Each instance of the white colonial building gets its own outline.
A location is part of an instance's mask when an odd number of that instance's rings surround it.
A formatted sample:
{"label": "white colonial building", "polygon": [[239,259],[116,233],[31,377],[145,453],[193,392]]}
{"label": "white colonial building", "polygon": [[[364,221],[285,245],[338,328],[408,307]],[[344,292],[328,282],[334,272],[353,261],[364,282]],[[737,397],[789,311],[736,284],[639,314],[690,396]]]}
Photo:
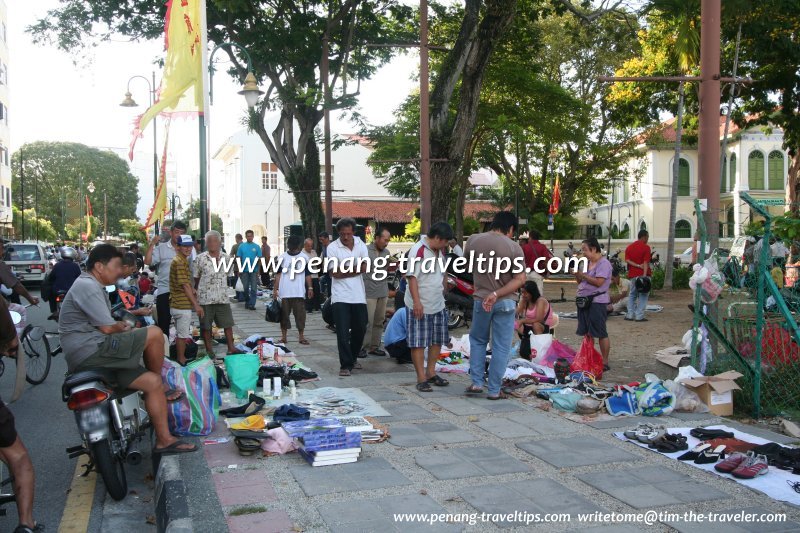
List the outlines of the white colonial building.
{"label": "white colonial building", "polygon": [[[633,240],[640,229],[647,229],[656,248],[664,248],[669,228],[669,214],[675,135],[674,120],[664,122],[656,133],[647,136],[639,146],[641,157],[631,160],[626,171],[615,182],[614,190],[605,204],[595,204],[578,213],[579,221],[597,236],[607,238],[609,230],[628,241]],[[756,218],[748,206],[740,197],[740,193],[747,192],[755,199],[772,205],[767,208],[776,214],[784,212],[785,185],[789,162],[788,156],[782,147],[783,137],[781,129],[756,126],[741,130],[731,123],[721,180],[719,221],[721,239],[726,242],[742,233],[745,226]],[[696,146],[689,146],[682,149],[679,172],[678,198],[675,234],[677,240],[676,251],[681,251],[681,243],[690,244],[696,228],[696,219],[693,202],[698,193],[698,155]],[[720,138],[722,138],[725,117],[720,117]]]}
{"label": "white colonial building", "polygon": [[7,7],[4,0],[0,0],[0,227],[6,236],[11,229],[13,220],[12,211],[12,197],[11,193],[12,181],[10,146],[10,133],[8,113],[9,95],[8,75],[9,67],[9,53],[7,37],[8,30],[7,21]]}

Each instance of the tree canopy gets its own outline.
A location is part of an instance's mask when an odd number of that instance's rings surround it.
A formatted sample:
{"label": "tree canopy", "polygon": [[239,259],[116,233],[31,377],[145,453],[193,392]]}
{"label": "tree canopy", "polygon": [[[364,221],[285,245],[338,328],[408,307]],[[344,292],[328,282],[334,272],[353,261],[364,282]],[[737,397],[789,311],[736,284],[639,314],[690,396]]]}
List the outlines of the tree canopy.
{"label": "tree canopy", "polygon": [[[195,218],[199,218],[200,214],[200,204],[199,200],[192,200],[182,213],[180,218],[181,218],[187,222]],[[222,235],[223,231],[223,223],[221,217],[217,213],[211,212],[209,229],[219,231]],[[193,235],[196,238],[201,238],[197,231],[190,230],[189,233]]]}
{"label": "tree canopy", "polygon": [[[103,217],[104,191],[109,199],[106,206],[108,224],[107,233],[112,234],[121,231],[120,220],[135,218],[138,199],[138,179],[130,173],[128,163],[113,152],[90,147],[79,143],[61,142],[35,142],[23,145],[13,156],[11,164],[13,180],[12,189],[13,201],[16,206],[37,209],[38,216],[46,220],[62,235],[67,225],[79,223],[81,214],[86,212],[85,195],[89,196],[94,214]],[[87,187],[91,181],[94,185],[95,193],[89,193]],[[92,226],[102,233],[102,219],[99,224]]]}

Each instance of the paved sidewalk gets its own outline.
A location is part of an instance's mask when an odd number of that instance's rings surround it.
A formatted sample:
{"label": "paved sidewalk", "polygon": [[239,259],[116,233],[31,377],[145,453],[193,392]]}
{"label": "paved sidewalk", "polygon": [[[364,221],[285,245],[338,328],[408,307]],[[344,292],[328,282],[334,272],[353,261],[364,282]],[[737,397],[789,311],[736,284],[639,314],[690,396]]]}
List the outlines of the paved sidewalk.
{"label": "paved sidewalk", "polygon": [[[319,313],[310,314],[306,334],[312,345],[297,344],[296,331],[290,331],[288,343],[300,359],[319,373],[322,380],[305,386],[359,387],[393,415],[386,418],[392,437],[388,442],[364,445],[360,461],[352,464],[312,468],[297,454],[268,458],[240,456],[232,443],[204,446],[203,453],[229,528],[233,532],[336,531],[492,531],[509,527],[524,531],[676,531],[689,532],[800,531],[800,508],[772,500],[741,485],[621,441],[611,435],[615,428],[636,425],[636,419],[579,424],[512,399],[492,402],[463,396],[467,378],[450,375],[451,385],[428,394],[415,392],[412,368],[377,356],[361,360],[364,369],[347,378],[339,378],[335,335],[325,328]],[[778,524],[703,524],[678,521],[627,524],[577,523],[577,514],[597,511],[631,513],[653,510],[671,512],[786,512],[788,521]],[[515,513],[566,513],[573,516],[570,522],[525,525],[490,521],[467,524],[407,524],[395,522],[393,513]],[[280,335],[277,325],[264,322],[261,301],[257,311],[247,311],[239,304],[233,304],[237,325],[248,334]],[[683,426],[720,419],[680,414],[658,420],[660,424]],[[212,523],[194,520],[194,531],[220,531]],[[747,431],[785,442],[778,434],[767,435],[748,427]],[[223,423],[217,434],[226,435]]]}

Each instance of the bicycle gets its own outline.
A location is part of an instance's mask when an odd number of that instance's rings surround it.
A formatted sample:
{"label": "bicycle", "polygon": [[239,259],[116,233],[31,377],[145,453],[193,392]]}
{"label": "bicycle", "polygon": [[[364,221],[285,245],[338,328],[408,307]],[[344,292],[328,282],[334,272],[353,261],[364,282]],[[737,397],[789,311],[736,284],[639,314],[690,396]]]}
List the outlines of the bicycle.
{"label": "bicycle", "polygon": [[51,352],[49,342],[44,327],[27,324],[20,336],[20,346],[27,357],[26,366],[26,381],[32,385],[42,384],[49,374],[53,353]]}

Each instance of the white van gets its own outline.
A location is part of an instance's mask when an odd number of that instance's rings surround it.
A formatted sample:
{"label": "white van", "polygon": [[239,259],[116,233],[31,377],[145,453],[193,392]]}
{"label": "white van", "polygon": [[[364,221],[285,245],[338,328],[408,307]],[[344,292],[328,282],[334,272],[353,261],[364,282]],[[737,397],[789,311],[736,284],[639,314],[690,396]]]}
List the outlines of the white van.
{"label": "white van", "polygon": [[41,283],[49,272],[51,267],[48,261],[48,257],[45,248],[40,244],[33,242],[7,242],[4,247],[5,252],[3,258],[4,262],[16,273],[19,278],[25,282],[34,282]]}

